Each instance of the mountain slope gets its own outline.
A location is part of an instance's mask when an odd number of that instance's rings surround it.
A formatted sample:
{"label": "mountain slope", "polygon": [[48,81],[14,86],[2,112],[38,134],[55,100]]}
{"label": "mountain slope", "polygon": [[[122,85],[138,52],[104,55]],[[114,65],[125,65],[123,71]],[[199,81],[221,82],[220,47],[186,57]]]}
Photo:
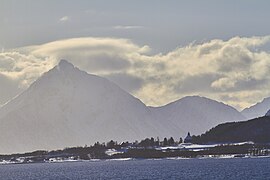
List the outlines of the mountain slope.
{"label": "mountain slope", "polygon": [[265,115],[266,116],[268,116],[269,118],[270,114],[270,108]]}
{"label": "mountain slope", "polygon": [[244,120],[244,117],[235,109],[230,106],[224,104],[204,97],[194,96],[188,96],[167,105],[160,107],[151,107],[151,110],[155,117],[159,121],[164,123],[169,122],[173,124],[184,132],[190,131],[193,134],[199,134],[216,125],[223,122],[233,121]]}
{"label": "mountain slope", "polygon": [[252,141],[256,143],[270,143],[270,117],[266,116],[265,116],[263,117],[262,117],[251,120],[239,122],[233,122],[229,123],[221,124],[213,128],[209,131],[199,137],[195,138],[193,141],[197,143],[214,143],[235,142],[239,142]]}
{"label": "mountain slope", "polygon": [[264,99],[262,99],[264,100],[248,108],[246,108],[241,112],[247,119],[251,119],[259,117],[264,116],[270,108],[270,97]]}

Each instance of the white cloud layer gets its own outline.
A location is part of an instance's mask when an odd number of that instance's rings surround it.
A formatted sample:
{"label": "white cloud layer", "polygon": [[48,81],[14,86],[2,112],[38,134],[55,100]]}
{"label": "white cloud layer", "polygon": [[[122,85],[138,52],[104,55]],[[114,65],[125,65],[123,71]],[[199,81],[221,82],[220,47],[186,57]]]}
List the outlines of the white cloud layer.
{"label": "white cloud layer", "polygon": [[[201,95],[225,102],[238,108],[243,108],[259,101],[265,97],[270,96],[269,85],[270,87],[270,53],[262,48],[270,42],[270,36],[263,37],[252,37],[248,38],[236,37],[230,39],[226,41],[217,39],[199,44],[191,44],[187,46],[178,48],[166,54],[161,54],[149,55],[150,47],[138,45],[127,39],[105,38],[79,38],[62,40],[36,46],[24,47],[0,53],[0,76],[5,77],[0,79],[1,84],[8,79],[12,84],[5,83],[6,90],[13,88],[14,94],[19,91],[14,89],[14,83],[18,85],[15,88],[24,89],[44,72],[53,67],[61,59],[66,59],[80,68],[90,73],[103,76],[113,81],[126,90],[130,92],[139,98],[148,105],[163,105],[187,95]],[[8,95],[0,93],[0,96],[6,96]],[[7,98],[0,97],[2,100]]]}

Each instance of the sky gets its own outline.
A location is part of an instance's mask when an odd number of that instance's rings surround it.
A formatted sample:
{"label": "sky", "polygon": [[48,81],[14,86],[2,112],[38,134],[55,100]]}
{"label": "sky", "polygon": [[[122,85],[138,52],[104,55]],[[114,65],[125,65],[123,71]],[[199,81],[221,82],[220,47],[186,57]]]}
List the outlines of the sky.
{"label": "sky", "polygon": [[256,0],[234,0],[191,0],[187,1],[177,0],[133,0],[116,0],[112,1],[96,0],[23,0],[19,1],[11,0],[0,0],[0,105],[5,103],[23,91],[40,76],[58,63],[61,59],[65,59],[83,70],[109,79],[150,106],[161,106],[188,95],[200,95],[220,101],[233,106],[240,110],[270,96],[270,25],[268,19],[270,15],[270,1]]}

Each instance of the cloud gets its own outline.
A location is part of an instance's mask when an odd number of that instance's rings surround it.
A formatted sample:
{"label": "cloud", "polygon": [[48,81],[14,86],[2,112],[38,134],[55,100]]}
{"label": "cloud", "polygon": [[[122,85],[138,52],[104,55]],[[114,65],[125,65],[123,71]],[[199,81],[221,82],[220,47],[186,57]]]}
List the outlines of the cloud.
{"label": "cloud", "polygon": [[67,59],[79,67],[92,73],[97,73],[101,74],[114,73],[128,69],[131,67],[133,62],[132,57],[141,55],[150,51],[150,48],[147,46],[139,46],[126,39],[104,38],[93,38],[77,38],[57,41],[45,44],[38,46],[32,46],[23,48],[23,51],[31,54],[38,57],[54,59],[54,61],[61,59]]}
{"label": "cloud", "polygon": [[128,92],[129,92],[133,93],[137,91],[142,87],[144,82],[143,79],[143,78],[126,73],[110,73],[112,74],[104,75],[104,77],[117,84],[122,88]]}
{"label": "cloud", "polygon": [[117,25],[119,26],[114,26],[113,29],[121,30],[125,30],[136,29],[141,29],[144,27],[142,26],[127,26]]}
{"label": "cloud", "polygon": [[20,93],[25,89],[45,71],[49,70],[53,65],[50,61],[46,61],[46,59],[40,59],[30,54],[23,54],[17,51],[12,51],[10,52],[4,52],[0,53],[0,86],[1,84],[0,93],[0,106],[11,99],[15,96]]}
{"label": "cloud", "polygon": [[20,86],[23,87],[21,88],[26,87],[38,77],[45,71],[49,70],[53,66],[53,62],[49,60],[48,62],[46,58],[40,58],[36,57],[29,53],[30,54],[24,54],[18,51],[12,51],[8,52],[0,53],[0,75],[3,75],[11,79],[20,81]]}
{"label": "cloud", "polygon": [[200,95],[222,101],[238,108],[242,108],[257,102],[270,95],[270,90],[268,90],[270,85],[270,53],[266,51],[264,46],[270,42],[270,36],[262,37],[234,37],[228,40],[224,40],[216,39],[198,44],[194,43],[183,47],[178,48],[166,54],[158,53],[160,54],[148,55],[151,51],[150,47],[146,45],[138,45],[127,39],[111,38],[95,38],[91,37],[60,40],[40,45],[19,48],[8,52],[0,53],[0,74],[17,82],[19,87],[25,88],[44,72],[51,68],[61,59],[67,59],[75,65],[89,73],[100,75],[109,79],[136,96],[148,105],[163,105],[187,95]]}
{"label": "cloud", "polygon": [[2,103],[3,104],[11,99],[18,94],[22,92],[23,89],[18,86],[18,82],[16,80],[8,78],[7,76],[0,74],[0,82],[1,86],[0,91],[0,108]]}
{"label": "cloud", "polygon": [[59,21],[62,22],[66,22],[70,20],[70,17],[68,16],[64,16],[60,18]]}

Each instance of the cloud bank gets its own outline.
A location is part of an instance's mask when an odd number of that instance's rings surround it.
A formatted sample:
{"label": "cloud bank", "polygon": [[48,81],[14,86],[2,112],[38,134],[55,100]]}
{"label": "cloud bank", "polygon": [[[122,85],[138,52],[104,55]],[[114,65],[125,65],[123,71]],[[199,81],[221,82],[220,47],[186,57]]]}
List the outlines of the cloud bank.
{"label": "cloud bank", "polygon": [[107,38],[94,38],[90,37],[69,39],[57,41],[35,46],[24,47],[0,53],[0,83],[9,82],[5,84],[4,90],[13,89],[14,94],[25,88],[42,74],[54,66],[61,59],[66,59],[83,70],[89,73],[96,74],[107,78],[114,82],[140,99],[148,105],[156,106],[163,105],[187,95],[199,95],[204,96],[225,102],[238,108],[243,108],[255,103],[270,95],[269,87],[270,85],[270,54],[265,47],[270,41],[270,36],[262,37],[234,37],[226,41],[217,39],[201,43],[193,43],[186,46],[177,48],[166,54],[151,54],[151,50],[149,46],[145,45],[139,45],[127,39]]}

